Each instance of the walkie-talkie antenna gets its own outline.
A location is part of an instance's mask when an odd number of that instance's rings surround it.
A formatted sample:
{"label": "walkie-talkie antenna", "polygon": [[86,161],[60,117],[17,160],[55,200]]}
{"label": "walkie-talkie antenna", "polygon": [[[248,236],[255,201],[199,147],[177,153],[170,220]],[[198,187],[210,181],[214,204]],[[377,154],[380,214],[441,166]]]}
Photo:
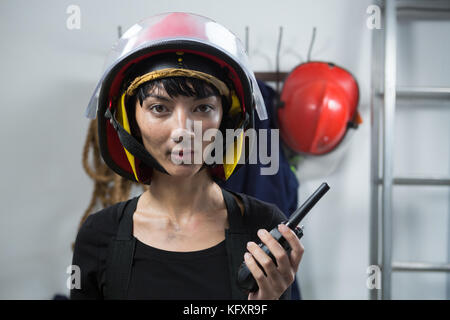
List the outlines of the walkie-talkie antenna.
{"label": "walkie-talkie antenna", "polygon": [[[303,229],[296,227],[305,216],[330,188],[327,183],[322,183],[318,189],[293,213],[288,221],[283,223],[294,231],[295,235],[300,239],[303,235]],[[243,261],[238,271],[237,282],[240,287],[245,293],[258,291],[258,285],[247,265],[245,261]],[[270,232],[270,234],[281,246],[289,255],[291,251],[291,248],[289,243],[282,235],[278,229],[278,227],[274,227]],[[263,252],[267,254],[271,258],[274,263],[276,263],[276,258],[265,244],[261,242],[259,246]],[[259,267],[263,269],[260,264],[256,261]]]}
{"label": "walkie-talkie antenna", "polygon": [[291,217],[285,225],[289,227],[294,230],[300,222],[312,208],[322,197],[330,188],[327,183],[323,182],[319,187],[302,205],[302,206],[297,209],[291,216]]}

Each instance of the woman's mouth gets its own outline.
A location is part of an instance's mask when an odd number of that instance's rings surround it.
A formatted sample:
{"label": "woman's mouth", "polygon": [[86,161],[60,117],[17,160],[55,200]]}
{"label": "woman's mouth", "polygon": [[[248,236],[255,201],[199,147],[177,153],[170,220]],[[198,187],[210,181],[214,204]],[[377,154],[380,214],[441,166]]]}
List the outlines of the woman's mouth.
{"label": "woman's mouth", "polygon": [[179,161],[183,161],[183,163],[186,163],[186,161],[189,161],[189,164],[191,164],[193,160],[195,151],[191,150],[176,150],[171,152],[170,153],[171,159],[177,163],[178,164],[181,162]]}

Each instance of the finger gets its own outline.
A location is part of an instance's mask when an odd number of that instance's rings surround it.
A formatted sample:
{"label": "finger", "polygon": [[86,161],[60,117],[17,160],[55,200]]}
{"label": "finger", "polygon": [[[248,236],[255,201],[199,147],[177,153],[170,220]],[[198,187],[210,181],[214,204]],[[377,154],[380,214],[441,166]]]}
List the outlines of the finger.
{"label": "finger", "polygon": [[258,235],[263,243],[266,245],[276,260],[276,266],[279,272],[286,274],[290,272],[291,268],[291,264],[287,253],[277,240],[276,241],[269,232],[264,229],[260,229],[258,232]]}
{"label": "finger", "polygon": [[257,264],[255,259],[254,258],[250,253],[246,252],[244,255],[244,260],[248,268],[252,274],[258,285],[259,289],[262,289],[267,287],[267,279],[264,273],[261,269]]}
{"label": "finger", "polygon": [[300,262],[304,252],[304,248],[300,241],[300,240],[296,235],[293,230],[292,230],[284,224],[279,224],[278,229],[283,236],[288,242],[291,248],[290,259],[291,266],[293,267],[294,271],[297,271]]}
{"label": "finger", "polygon": [[267,276],[274,277],[276,278],[278,272],[277,268],[275,264],[272,260],[257,244],[253,242],[249,242],[247,245],[247,248],[254,258],[260,265]]}

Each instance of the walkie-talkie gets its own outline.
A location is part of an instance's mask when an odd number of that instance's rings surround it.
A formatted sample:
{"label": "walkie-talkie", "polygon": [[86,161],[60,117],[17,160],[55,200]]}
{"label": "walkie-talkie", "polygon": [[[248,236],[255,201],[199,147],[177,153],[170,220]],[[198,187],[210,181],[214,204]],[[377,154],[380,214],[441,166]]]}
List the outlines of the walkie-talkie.
{"label": "walkie-talkie", "polygon": [[[292,229],[299,239],[303,236],[303,229],[296,227],[300,222],[313,207],[330,188],[327,183],[322,183],[318,189],[292,214],[290,219],[281,223]],[[239,268],[237,280],[239,287],[246,293],[258,291],[258,287],[257,283],[244,260]],[[282,236],[277,227],[275,227],[269,232],[280,244],[290,255],[291,248],[287,240]],[[264,243],[260,243],[259,246],[272,260],[276,265],[276,259],[272,254]],[[256,261],[259,267],[264,271],[260,264]]]}

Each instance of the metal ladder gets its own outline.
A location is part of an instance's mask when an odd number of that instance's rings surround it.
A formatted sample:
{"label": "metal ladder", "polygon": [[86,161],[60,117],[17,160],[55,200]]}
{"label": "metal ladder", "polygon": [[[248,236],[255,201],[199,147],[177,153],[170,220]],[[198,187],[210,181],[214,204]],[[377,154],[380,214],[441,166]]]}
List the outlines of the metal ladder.
{"label": "metal ladder", "polygon": [[[402,87],[398,87],[396,83],[396,69],[397,50],[396,46],[397,26],[397,20],[400,15],[408,14],[410,18],[426,16],[428,20],[444,16],[450,18],[450,1],[423,1],[381,0],[376,3],[381,9],[384,28],[377,30],[373,30],[372,47],[373,57],[372,70],[371,107],[371,188],[370,241],[370,264],[378,266],[381,271],[381,290],[369,289],[369,299],[391,299],[391,283],[392,271],[450,272],[450,263],[444,264],[437,264],[417,262],[392,262],[392,210],[393,198],[392,193],[394,185],[421,186],[450,186],[450,178],[421,178],[393,177],[393,160],[396,99],[401,99],[407,97],[450,99],[450,88]],[[447,282],[447,299],[450,299],[450,273]],[[447,258],[450,262],[450,231],[449,229],[447,249],[449,253]],[[450,229],[450,213],[448,226]]]}

